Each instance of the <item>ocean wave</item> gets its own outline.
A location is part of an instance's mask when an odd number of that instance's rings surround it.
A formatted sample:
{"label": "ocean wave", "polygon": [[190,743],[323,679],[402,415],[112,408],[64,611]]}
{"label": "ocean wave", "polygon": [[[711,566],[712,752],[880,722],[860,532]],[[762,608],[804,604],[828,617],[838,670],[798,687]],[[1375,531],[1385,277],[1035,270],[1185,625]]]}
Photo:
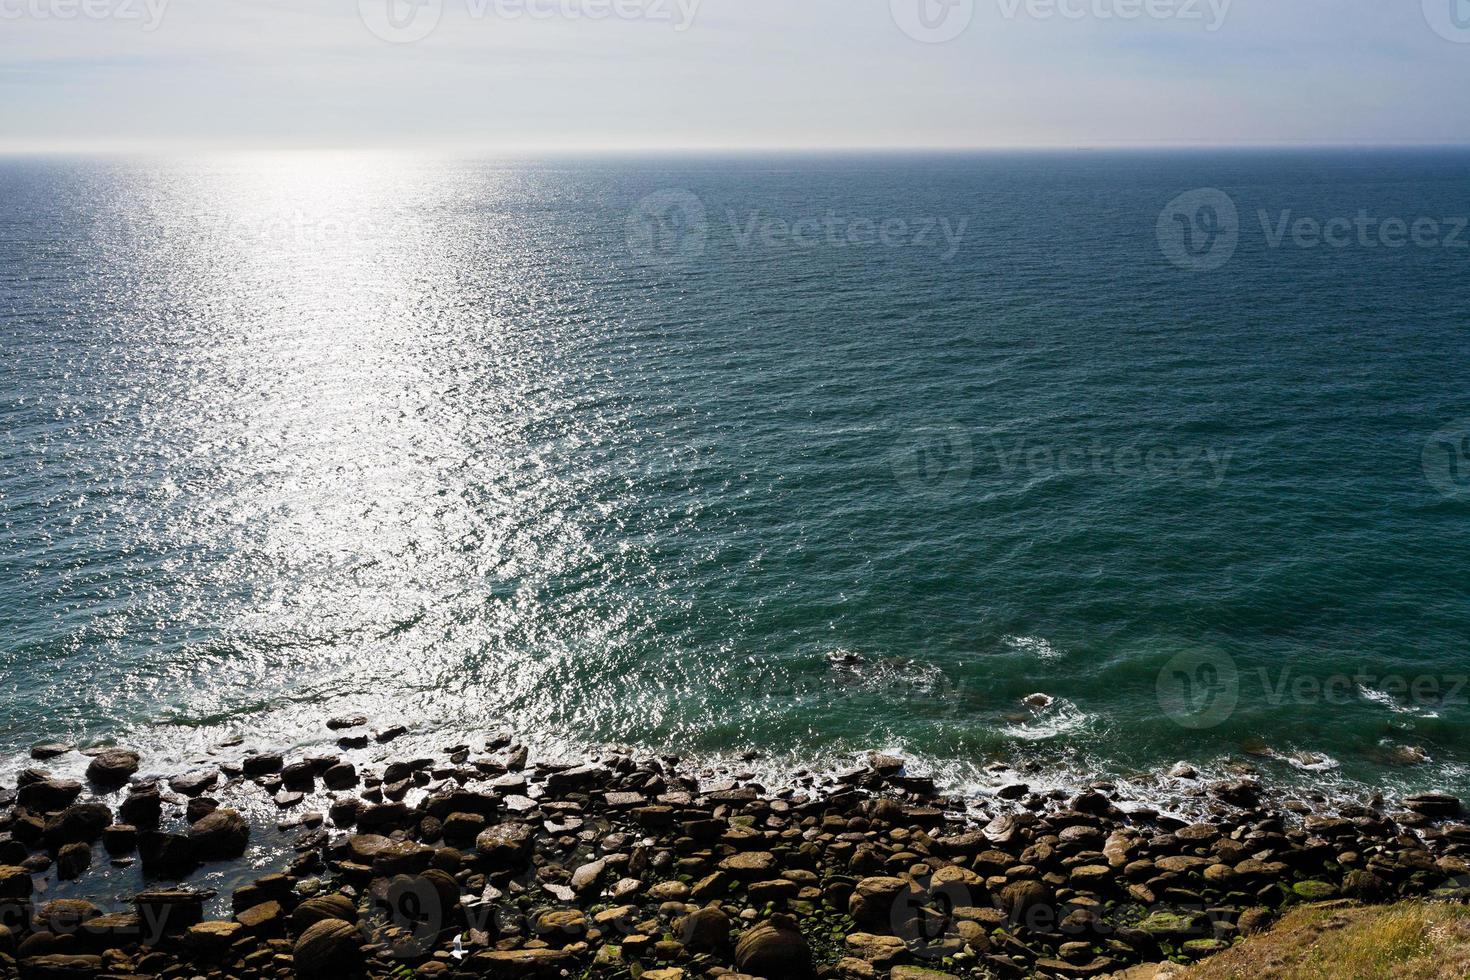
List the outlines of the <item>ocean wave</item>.
{"label": "ocean wave", "polygon": [[1358,683],[1357,688],[1358,692],[1363,698],[1387,708],[1395,714],[1406,714],[1426,718],[1438,718],[1438,713],[1430,709],[1411,705],[1406,705],[1390,693],[1363,685]]}
{"label": "ocean wave", "polygon": [[1033,717],[1026,720],[1013,722],[1001,730],[1007,736],[1028,741],[1039,741],[1078,731],[1090,721],[1090,716],[1065,698],[1057,698],[1044,695],[1031,695],[1024,702]]}
{"label": "ocean wave", "polygon": [[1051,661],[1060,659],[1061,653],[1048,641],[1044,638],[1036,636],[1022,636],[1012,635],[1004,638],[1004,642],[1016,651],[1032,655],[1043,661]]}

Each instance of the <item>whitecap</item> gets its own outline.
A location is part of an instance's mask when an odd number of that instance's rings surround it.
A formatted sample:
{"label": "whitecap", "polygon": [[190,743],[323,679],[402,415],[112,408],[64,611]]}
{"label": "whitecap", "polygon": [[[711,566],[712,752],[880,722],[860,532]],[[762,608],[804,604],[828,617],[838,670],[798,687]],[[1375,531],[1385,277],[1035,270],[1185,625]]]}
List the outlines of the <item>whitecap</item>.
{"label": "whitecap", "polygon": [[1326,771],[1338,768],[1340,764],[1337,760],[1323,753],[1317,752],[1294,752],[1282,757],[1291,765],[1299,770],[1314,772]]}
{"label": "whitecap", "polygon": [[1388,708],[1394,714],[1404,714],[1431,719],[1439,717],[1438,712],[1425,707],[1405,704],[1393,695],[1384,691],[1359,684],[1357,689],[1361,697]]}
{"label": "whitecap", "polygon": [[1356,686],[1360,695],[1366,699],[1386,707],[1396,713],[1412,713],[1413,709],[1400,703],[1394,696],[1386,692],[1360,684]]}
{"label": "whitecap", "polygon": [[1044,740],[1079,730],[1089,721],[1089,716],[1065,698],[1057,698],[1044,708],[1033,708],[1034,717],[1030,720],[1013,723],[1002,729],[1003,733],[1014,738],[1030,741]]}
{"label": "whitecap", "polygon": [[1018,636],[1012,635],[1004,638],[1004,642],[1019,652],[1030,654],[1043,661],[1051,661],[1061,658],[1061,653],[1053,645],[1044,638],[1035,636]]}

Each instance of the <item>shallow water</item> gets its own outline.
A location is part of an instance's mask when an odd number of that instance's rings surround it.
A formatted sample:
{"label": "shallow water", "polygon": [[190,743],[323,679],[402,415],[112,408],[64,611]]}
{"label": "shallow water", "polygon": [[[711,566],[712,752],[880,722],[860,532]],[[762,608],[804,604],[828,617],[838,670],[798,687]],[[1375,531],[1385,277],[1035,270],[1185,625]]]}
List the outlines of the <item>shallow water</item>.
{"label": "shallow water", "polygon": [[[1451,233],[1470,208],[1470,153],[1429,150],[1069,154],[471,162],[357,155],[288,155],[157,161],[14,159],[0,162],[0,747],[14,755],[42,737],[132,742],[161,766],[235,734],[284,746],[325,739],[324,718],[351,710],[412,725],[440,743],[505,723],[548,745],[618,744],[715,756],[755,749],[790,765],[835,765],[868,748],[904,749],[963,782],[993,759],[1036,758],[1069,771],[1121,774],[1246,756],[1281,779],[1469,790],[1470,390],[1459,378],[1470,344],[1470,232]],[[1170,238],[1169,203],[1193,188],[1220,188],[1239,209],[1238,247],[1219,269]],[[1355,219],[1363,210],[1371,230],[1344,246],[1304,247],[1281,221]],[[1435,220],[1436,243],[1395,246],[1390,218]]]}

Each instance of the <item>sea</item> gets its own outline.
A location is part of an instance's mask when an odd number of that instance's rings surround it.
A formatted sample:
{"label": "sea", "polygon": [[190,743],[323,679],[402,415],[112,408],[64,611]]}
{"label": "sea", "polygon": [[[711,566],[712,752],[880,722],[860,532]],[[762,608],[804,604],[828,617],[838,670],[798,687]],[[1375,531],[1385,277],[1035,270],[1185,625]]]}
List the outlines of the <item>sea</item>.
{"label": "sea", "polygon": [[0,781],[11,786],[33,743],[124,744],[143,750],[145,771],[165,772],[235,743],[300,751],[333,743],[326,718],[359,713],[437,747],[475,742],[506,728],[552,759],[618,746],[767,773],[840,770],[889,751],[958,792],[983,793],[1006,780],[1058,787],[1093,779],[1162,786],[1175,763],[1346,796],[1470,787],[1470,149],[1422,147],[617,156],[494,159],[351,152],[0,158]]}

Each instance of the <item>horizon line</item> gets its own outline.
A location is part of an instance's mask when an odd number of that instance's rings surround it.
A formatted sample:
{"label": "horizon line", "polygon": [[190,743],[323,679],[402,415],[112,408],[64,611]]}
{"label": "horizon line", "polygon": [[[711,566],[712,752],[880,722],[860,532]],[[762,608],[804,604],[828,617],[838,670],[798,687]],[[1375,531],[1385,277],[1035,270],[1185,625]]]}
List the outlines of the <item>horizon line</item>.
{"label": "horizon line", "polygon": [[819,144],[677,144],[525,144],[495,146],[486,144],[445,144],[416,146],[367,144],[209,143],[194,141],[90,144],[56,143],[0,144],[0,157],[77,156],[136,156],[221,154],[352,153],[404,155],[469,155],[489,157],[656,155],[751,155],[774,154],[810,155],[905,154],[951,154],[1001,152],[1064,152],[1150,150],[1315,149],[1470,149],[1470,139],[1437,138],[1409,140],[1237,140],[1233,141],[1139,140],[974,144]]}

